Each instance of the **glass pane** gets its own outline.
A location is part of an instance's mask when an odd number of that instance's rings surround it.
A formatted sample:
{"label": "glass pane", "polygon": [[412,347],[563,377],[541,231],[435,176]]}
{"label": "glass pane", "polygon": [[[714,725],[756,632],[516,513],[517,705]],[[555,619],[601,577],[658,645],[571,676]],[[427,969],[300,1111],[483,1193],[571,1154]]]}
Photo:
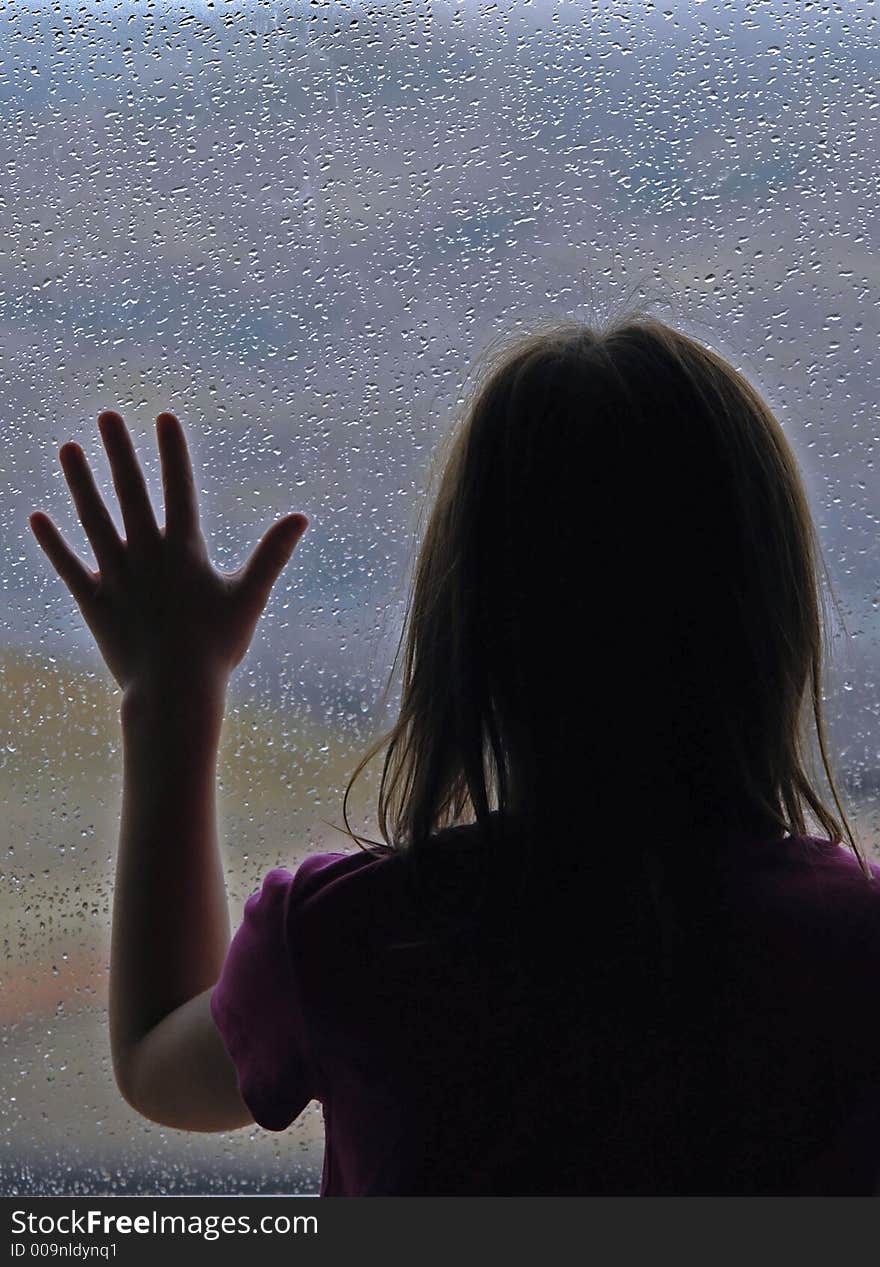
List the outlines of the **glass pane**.
{"label": "glass pane", "polygon": [[[129,1111],[112,1081],[106,1018],[110,914],[121,783],[118,699],[75,607],[33,540],[26,515],[42,507],[91,563],[56,457],[61,442],[78,439],[111,493],[95,418],[108,406],[124,413],[161,506],[153,422],[163,408],[175,411],[189,430],[209,543],[218,566],[236,567],[274,517],[297,509],[312,523],[233,682],[221,757],[220,814],[234,921],[266,870],[322,848],[355,848],[324,819],[340,823],[342,789],[366,743],[392,718],[397,695],[379,700],[399,631],[414,538],[436,443],[445,434],[475,356],[494,338],[552,316],[593,317],[636,301],[720,349],[763,390],[799,455],[848,630],[837,624],[827,712],[847,804],[866,844],[877,834],[877,605],[874,468],[878,330],[875,154],[878,148],[877,15],[870,3],[541,3],[75,4],[32,7],[13,4],[2,13],[2,294],[5,469],[2,645],[6,735],[2,756],[3,1074],[0,1189],[8,1193],[317,1191],[323,1143],[318,1105],[282,1135],[256,1129],[206,1136],[158,1128]],[[376,762],[354,801],[352,823],[375,837]]]}

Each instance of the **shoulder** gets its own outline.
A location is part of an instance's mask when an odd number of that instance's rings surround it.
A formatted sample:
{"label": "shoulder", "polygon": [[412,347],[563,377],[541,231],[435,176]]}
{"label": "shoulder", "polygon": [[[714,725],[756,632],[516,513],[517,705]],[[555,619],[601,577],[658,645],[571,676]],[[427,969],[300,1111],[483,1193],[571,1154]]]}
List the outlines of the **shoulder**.
{"label": "shoulder", "polygon": [[317,920],[326,920],[328,909],[341,916],[343,907],[362,908],[364,891],[379,867],[384,877],[394,857],[362,851],[356,853],[328,852],[309,855],[292,868],[276,866],[264,874],[260,887],[245,902],[239,938],[269,940],[286,945],[292,932],[299,934]]}
{"label": "shoulder", "polygon": [[880,864],[868,857],[866,875],[854,853],[841,844],[834,844],[829,841],[811,838],[814,847],[810,855],[812,868],[817,876],[824,895],[846,909],[853,921],[853,930],[856,936],[868,935],[880,945]]}
{"label": "shoulder", "polygon": [[264,878],[264,891],[268,888],[269,900],[282,909],[283,921],[289,939],[308,949],[310,954],[322,954],[322,946],[338,947],[350,942],[369,923],[392,917],[394,908],[406,899],[402,857],[394,852],[358,850],[354,852],[330,852],[308,855],[292,870],[277,867]]}
{"label": "shoulder", "polygon": [[869,896],[875,892],[880,893],[880,866],[876,861],[868,860],[869,875],[865,875],[855,854],[843,843],[835,843],[826,838],[806,834],[772,839],[733,837],[730,856],[744,865],[736,868],[743,874],[760,874],[782,886],[800,881],[812,886],[831,885],[843,892]]}
{"label": "shoulder", "polygon": [[280,902],[304,904],[316,897],[331,892],[337,892],[346,881],[380,865],[393,861],[396,855],[368,851],[348,852],[334,851],[308,855],[292,867],[278,866],[266,872],[259,890],[247,900],[245,911],[253,904],[271,904]]}
{"label": "shoulder", "polygon": [[323,992],[329,982],[337,986],[369,958],[369,944],[394,933],[406,919],[407,901],[401,894],[397,854],[360,851],[353,853],[331,852],[308,855],[293,867],[277,866],[264,874],[261,887],[248,898],[226,970],[227,977],[236,976],[236,997],[260,991],[262,978],[273,973],[280,983],[294,981],[300,994],[315,988]]}
{"label": "shoulder", "polygon": [[880,1073],[880,1034],[873,1001],[880,964],[880,865],[869,857],[867,876],[850,848],[821,838],[803,837],[791,840],[795,861],[792,869],[797,878],[791,886],[792,899],[784,920],[783,949],[807,992],[807,1007],[824,1009],[824,1022],[833,1042],[835,1066],[845,1072],[846,1094],[854,1100],[869,1091],[875,1095]]}
{"label": "shoulder", "polygon": [[866,874],[854,853],[842,843],[835,843],[825,838],[805,835],[786,838],[782,843],[782,860],[788,864],[789,874],[810,884],[818,892],[847,899],[858,905],[866,905],[874,909],[880,900],[880,864],[868,858]]}
{"label": "shoulder", "polygon": [[856,857],[848,847],[821,837],[802,835],[760,843],[744,851],[743,861],[748,860],[748,866],[736,867],[741,895],[746,906],[756,915],[762,911],[782,927],[797,928],[806,939],[812,934],[822,934],[821,947],[830,938],[841,947],[868,940],[880,948],[880,864],[869,859],[867,876]]}
{"label": "shoulder", "polygon": [[473,822],[442,828],[412,850],[359,850],[352,852],[330,852],[306,856],[292,875],[285,869],[279,869],[284,877],[279,883],[291,884],[293,899],[301,906],[312,905],[340,909],[354,903],[361,910],[365,894],[407,904],[413,897],[412,873],[416,865],[421,873],[435,870],[454,882],[466,878],[479,867],[481,838],[478,825]]}
{"label": "shoulder", "polygon": [[319,899],[324,900],[342,901],[351,894],[361,891],[369,885],[384,881],[398,870],[400,855],[390,850],[386,852],[359,850],[351,852],[331,852],[309,855],[301,861],[291,879],[295,898],[303,904]]}
{"label": "shoulder", "polygon": [[268,874],[264,883],[274,887],[275,900],[285,904],[285,920],[291,941],[298,941],[301,962],[322,957],[328,962],[352,950],[368,959],[384,945],[403,937],[423,935],[427,915],[423,903],[425,887],[431,891],[430,915],[439,919],[444,909],[460,910],[463,895],[479,871],[479,834],[474,823],[441,829],[415,850],[358,850],[354,852],[330,852],[306,856],[293,872],[281,867]]}

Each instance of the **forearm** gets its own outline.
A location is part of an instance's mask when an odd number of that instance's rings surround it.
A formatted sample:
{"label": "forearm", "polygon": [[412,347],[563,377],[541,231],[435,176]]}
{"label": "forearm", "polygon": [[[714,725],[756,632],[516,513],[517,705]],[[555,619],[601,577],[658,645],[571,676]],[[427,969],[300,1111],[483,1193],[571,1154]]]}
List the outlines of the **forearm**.
{"label": "forearm", "polygon": [[[129,431],[116,411],[106,410],[98,418],[124,523],[124,540],[101,497],[82,447],[69,441],[58,452],[79,518],[94,551],[98,573],[85,566],[46,514],[35,512],[29,518],[34,534],[79,607],[122,694],[124,788],[112,919],[109,1018],[114,1074],[125,1098],[138,1105],[145,1102],[135,1069],[144,1053],[152,1106],[156,1089],[156,1060],[173,1075],[180,1051],[196,1050],[196,1062],[215,1061],[220,1090],[230,1106],[223,1119],[249,1120],[235,1084],[233,1067],[211,1022],[210,989],[218,980],[230,942],[229,911],[216,831],[215,773],[228,677],[244,658],[271,591],[309,523],[304,514],[287,514],[268,528],[246,562],[233,573],[215,570],[199,520],[196,484],[183,428],[174,414],[162,413],[156,419],[165,508],[165,525],[159,527]],[[188,1070],[200,1087],[201,1067]],[[189,1045],[190,1021],[198,1040]]]}
{"label": "forearm", "polygon": [[120,1080],[128,1076],[131,1056],[138,1041],[173,1010],[213,984],[219,975],[230,940],[228,901],[217,836],[215,778],[225,693],[223,687],[191,680],[172,687],[126,690],[121,711],[124,760],[124,786],[112,921],[110,980],[110,1036],[114,1067]]}

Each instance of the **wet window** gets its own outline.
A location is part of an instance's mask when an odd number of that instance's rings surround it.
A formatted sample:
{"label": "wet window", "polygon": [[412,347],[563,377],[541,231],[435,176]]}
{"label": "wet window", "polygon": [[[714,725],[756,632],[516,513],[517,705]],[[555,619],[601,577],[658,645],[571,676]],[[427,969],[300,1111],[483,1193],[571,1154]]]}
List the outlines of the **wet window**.
{"label": "wet window", "polygon": [[[317,1191],[323,1131],[317,1104],[285,1133],[184,1134],[142,1120],[123,1103],[112,1077],[106,1016],[111,897],[121,791],[118,696],[66,589],[46,564],[26,522],[31,509],[44,509],[91,564],[56,456],[65,439],[82,443],[121,526],[95,421],[102,408],[119,409],[132,430],[157,507],[162,506],[154,417],[169,408],[184,421],[193,451],[206,533],[217,565],[236,567],[274,517],[302,510],[312,523],[231,686],[220,761],[219,810],[234,924],[265,871],[321,849],[356,847],[336,831],[343,789],[361,751],[392,717],[396,695],[379,701],[400,628],[414,537],[436,443],[446,433],[473,358],[494,338],[555,316],[587,318],[638,302],[716,347],[763,389],[798,453],[841,609],[825,706],[846,803],[866,843],[876,834],[878,569],[875,477],[878,299],[875,155],[880,144],[880,106],[876,86],[877,13],[870,3],[583,2],[208,4],[10,4],[1,15],[0,113],[4,531],[2,823],[2,1190],[11,1193]],[[353,802],[353,823],[373,835],[377,763]]]}

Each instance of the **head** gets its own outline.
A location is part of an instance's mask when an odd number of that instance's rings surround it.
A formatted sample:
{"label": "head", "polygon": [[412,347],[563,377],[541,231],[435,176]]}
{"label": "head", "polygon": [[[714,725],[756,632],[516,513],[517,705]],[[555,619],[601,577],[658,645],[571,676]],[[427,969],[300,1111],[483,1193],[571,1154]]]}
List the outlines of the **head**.
{"label": "head", "polygon": [[[821,683],[827,639],[820,567],[828,578],[795,459],[781,426],[754,387],[721,356],[657,319],[636,311],[599,329],[573,321],[546,326],[497,348],[447,441],[441,477],[416,563],[403,634],[404,676],[399,718],[358,764],[345,796],[367,762],[387,745],[377,816],[386,845],[405,850],[446,826],[498,814],[513,821],[590,821],[602,834],[664,823],[674,831],[732,828],[778,835],[811,833],[808,811],[828,838],[847,841],[863,863],[832,778],[821,714]],[[821,800],[811,770],[809,729],[814,729],[837,815]]]}

